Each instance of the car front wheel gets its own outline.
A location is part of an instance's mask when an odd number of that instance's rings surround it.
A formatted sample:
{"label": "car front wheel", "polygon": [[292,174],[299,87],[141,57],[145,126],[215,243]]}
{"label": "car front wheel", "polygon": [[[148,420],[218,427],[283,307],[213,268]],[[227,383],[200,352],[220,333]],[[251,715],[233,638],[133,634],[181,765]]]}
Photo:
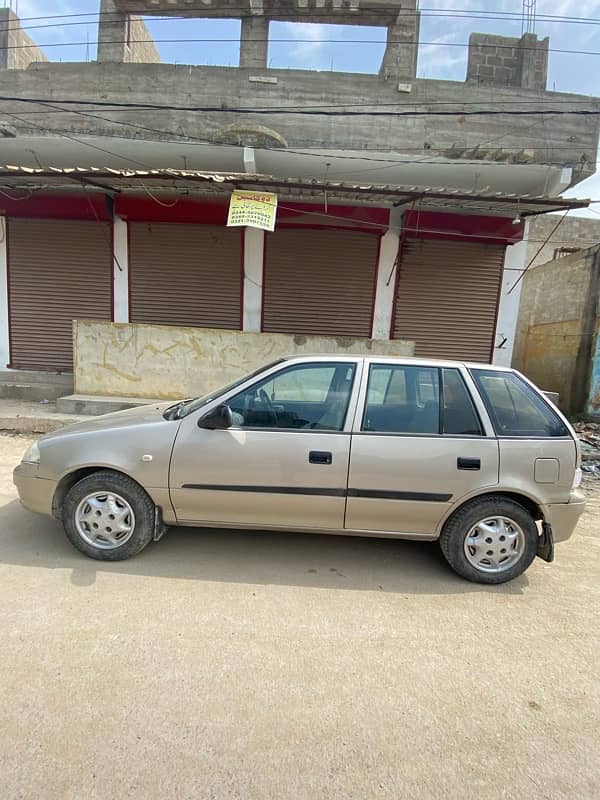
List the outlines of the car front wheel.
{"label": "car front wheel", "polygon": [[539,544],[539,534],[535,521],[530,513],[517,502],[504,497],[487,497],[473,500],[458,510],[445,524],[440,539],[442,553],[452,568],[461,576],[472,581],[487,584],[500,584],[511,580],[521,574],[529,567],[536,555]]}
{"label": "car front wheel", "polygon": [[136,482],[124,475],[108,471],[102,471],[87,476],[75,484],[66,495],[62,510],[62,521],[67,536],[71,543],[83,553],[95,559],[113,561],[126,559],[142,551],[153,538],[154,530],[155,507],[150,497]]}

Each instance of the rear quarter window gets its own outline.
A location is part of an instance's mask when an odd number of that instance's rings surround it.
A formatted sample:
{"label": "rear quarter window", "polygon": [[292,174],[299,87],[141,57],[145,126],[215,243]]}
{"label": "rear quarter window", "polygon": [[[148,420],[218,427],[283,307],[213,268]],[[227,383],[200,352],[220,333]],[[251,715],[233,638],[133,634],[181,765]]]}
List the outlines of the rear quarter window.
{"label": "rear quarter window", "polygon": [[492,420],[496,434],[500,436],[541,438],[569,436],[569,432],[560,418],[544,400],[524,381],[516,373],[479,369],[473,369],[471,372]]}

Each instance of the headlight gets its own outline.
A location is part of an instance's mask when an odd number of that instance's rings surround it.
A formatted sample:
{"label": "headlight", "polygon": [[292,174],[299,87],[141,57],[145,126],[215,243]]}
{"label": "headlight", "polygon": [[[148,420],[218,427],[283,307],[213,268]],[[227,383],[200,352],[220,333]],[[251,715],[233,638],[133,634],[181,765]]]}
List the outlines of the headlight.
{"label": "headlight", "polygon": [[40,452],[38,442],[34,442],[28,449],[25,453],[22,459],[23,462],[39,464],[40,460]]}

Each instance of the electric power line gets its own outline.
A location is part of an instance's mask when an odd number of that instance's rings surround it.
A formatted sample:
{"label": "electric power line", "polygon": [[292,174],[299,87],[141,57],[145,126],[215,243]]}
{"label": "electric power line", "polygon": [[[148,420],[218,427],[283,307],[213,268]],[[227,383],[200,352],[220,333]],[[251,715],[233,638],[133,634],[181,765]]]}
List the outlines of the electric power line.
{"label": "electric power line", "polygon": [[[288,108],[280,106],[272,108],[231,107],[215,106],[186,106],[170,104],[105,101],[82,99],[65,99],[27,98],[15,96],[0,95],[0,102],[34,103],[43,105],[49,102],[72,106],[117,107],[117,108],[212,113],[266,115],[280,115],[284,114],[341,117],[366,116],[373,117],[411,117],[490,116],[525,116],[529,117],[552,116],[600,116],[600,108],[586,109],[566,109],[560,108],[536,110],[495,109],[472,110],[411,110],[375,112],[371,110],[326,110],[319,108],[303,107],[294,107]],[[378,103],[368,104],[364,103],[359,106],[373,108]]]}
{"label": "electric power line", "polygon": [[[211,44],[241,43],[239,37],[229,38],[155,38],[115,40],[111,39],[105,42],[112,45],[119,44],[131,45],[136,44]],[[41,45],[35,44],[19,44],[5,46],[1,50],[15,50],[34,49],[54,47],[70,47],[96,45],[104,42],[100,40],[86,41],[72,42],[52,42]],[[387,44],[428,46],[469,48],[469,43],[459,42],[418,42],[414,39],[388,39]],[[365,39],[318,39],[319,44],[371,45],[384,46],[387,42]],[[292,44],[307,43],[314,44],[316,40],[305,38],[252,38],[253,43],[265,42],[270,44],[275,43]],[[600,56],[600,51],[579,50],[564,48],[548,48],[547,52],[575,55]],[[514,50],[514,44],[496,44],[490,45],[481,44],[482,47],[489,47],[495,50]],[[539,48],[535,46],[525,46],[519,48],[520,52],[529,51],[539,52]]]}
{"label": "electric power line", "polygon": [[508,290],[506,295],[510,295],[519,283],[524,277],[525,274],[533,264],[543,249],[549,242],[551,238],[561,225],[565,219],[570,210],[568,208],[559,219],[557,223],[552,229],[534,255],[530,260],[516,280]]}

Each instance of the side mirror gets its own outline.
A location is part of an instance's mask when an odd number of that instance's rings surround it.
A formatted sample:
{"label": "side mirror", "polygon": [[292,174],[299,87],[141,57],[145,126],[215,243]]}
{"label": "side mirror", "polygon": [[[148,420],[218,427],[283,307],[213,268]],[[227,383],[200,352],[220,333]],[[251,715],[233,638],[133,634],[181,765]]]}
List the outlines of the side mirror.
{"label": "side mirror", "polygon": [[215,430],[216,429],[226,429],[231,427],[233,423],[232,413],[230,408],[225,404],[221,404],[216,407],[198,420],[198,427],[205,429]]}

